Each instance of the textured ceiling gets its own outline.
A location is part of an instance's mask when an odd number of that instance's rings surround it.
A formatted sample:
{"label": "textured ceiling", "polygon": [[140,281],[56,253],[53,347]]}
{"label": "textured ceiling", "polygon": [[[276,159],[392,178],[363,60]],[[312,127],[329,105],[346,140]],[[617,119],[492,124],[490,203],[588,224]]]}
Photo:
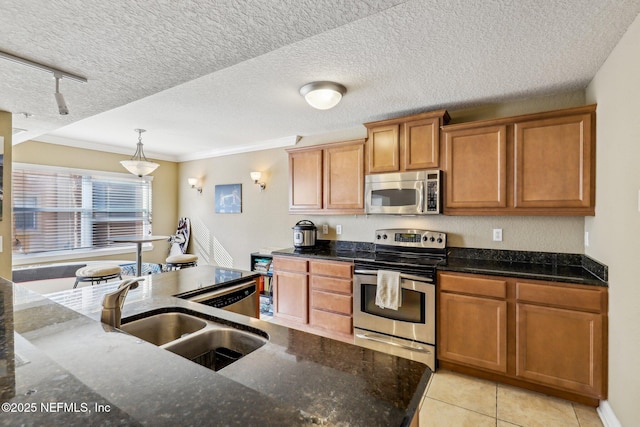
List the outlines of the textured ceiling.
{"label": "textured ceiling", "polygon": [[[296,137],[356,128],[364,122],[443,107],[452,110],[480,104],[585,88],[640,11],[640,0],[497,0],[485,1],[419,0],[349,1],[339,0],[173,1],[169,0],[137,1],[56,0],[16,2],[1,0],[0,50],[86,77],[88,84],[64,79],[59,83],[70,110],[69,116],[58,116],[54,98],[55,82],[51,74],[0,59],[0,109],[13,112],[13,126],[27,131],[13,136],[14,144],[31,139],[132,154],[137,137],[134,128],[146,128],[143,140],[148,157],[182,160],[292,143]],[[297,91],[303,84],[317,80],[334,80],[349,88],[342,102],[332,110],[321,111],[310,108]]]}

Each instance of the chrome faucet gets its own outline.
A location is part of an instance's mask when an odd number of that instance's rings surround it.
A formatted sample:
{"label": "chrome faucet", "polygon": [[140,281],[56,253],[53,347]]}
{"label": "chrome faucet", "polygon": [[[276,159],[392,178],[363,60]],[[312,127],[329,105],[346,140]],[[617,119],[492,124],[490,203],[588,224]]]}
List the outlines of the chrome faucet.
{"label": "chrome faucet", "polygon": [[129,289],[134,289],[138,287],[138,281],[145,279],[138,278],[125,280],[121,283],[116,291],[105,295],[102,303],[103,307],[101,317],[101,322],[118,329],[121,325],[121,320],[122,308]]}

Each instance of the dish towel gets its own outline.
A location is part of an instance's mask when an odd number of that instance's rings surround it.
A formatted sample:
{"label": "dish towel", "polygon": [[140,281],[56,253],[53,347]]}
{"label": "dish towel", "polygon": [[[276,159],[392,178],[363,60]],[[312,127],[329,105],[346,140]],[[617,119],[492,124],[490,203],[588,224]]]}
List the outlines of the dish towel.
{"label": "dish towel", "polygon": [[396,310],[402,305],[400,283],[400,272],[392,271],[378,270],[377,275],[377,284],[375,304],[380,307]]}

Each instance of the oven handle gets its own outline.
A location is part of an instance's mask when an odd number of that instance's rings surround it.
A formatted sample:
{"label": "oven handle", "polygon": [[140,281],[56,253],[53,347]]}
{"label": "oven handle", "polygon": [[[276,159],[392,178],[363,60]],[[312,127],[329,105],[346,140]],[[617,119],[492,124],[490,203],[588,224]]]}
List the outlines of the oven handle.
{"label": "oven handle", "polygon": [[412,346],[400,344],[392,341],[386,340],[377,336],[361,333],[356,333],[356,337],[388,345],[390,345],[409,350],[424,353],[431,354],[431,351],[424,347],[420,346]]}
{"label": "oven handle", "polygon": [[[422,276],[418,276],[402,273],[400,273],[400,278],[403,279],[416,281],[423,282],[433,283],[433,279]],[[377,275],[378,270],[356,270],[355,269],[354,274],[371,275]]]}

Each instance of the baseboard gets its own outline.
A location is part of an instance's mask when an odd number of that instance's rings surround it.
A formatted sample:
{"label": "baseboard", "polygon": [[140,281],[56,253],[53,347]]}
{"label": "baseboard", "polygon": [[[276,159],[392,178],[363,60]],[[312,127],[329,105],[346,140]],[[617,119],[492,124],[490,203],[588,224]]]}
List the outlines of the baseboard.
{"label": "baseboard", "polygon": [[597,408],[597,412],[600,418],[603,423],[604,427],[622,427],[621,423],[620,423],[615,415],[611,406],[606,399],[605,401],[601,401],[599,407]]}

